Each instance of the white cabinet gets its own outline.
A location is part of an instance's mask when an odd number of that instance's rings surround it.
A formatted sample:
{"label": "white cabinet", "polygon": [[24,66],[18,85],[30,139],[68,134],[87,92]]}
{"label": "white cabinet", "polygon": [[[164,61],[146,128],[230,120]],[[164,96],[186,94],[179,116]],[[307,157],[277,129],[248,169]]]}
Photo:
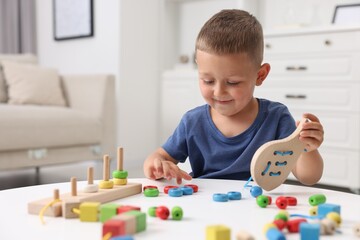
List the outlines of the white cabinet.
{"label": "white cabinet", "polygon": [[295,119],[300,119],[302,114],[306,112],[313,113],[319,117],[325,129],[324,141],[320,151],[324,159],[324,173],[320,183],[325,184],[360,190],[360,66],[360,28],[349,28],[329,27],[329,28],[306,30],[294,32],[265,33],[265,56],[264,61],[271,64],[271,72],[261,87],[256,88],[255,96],[281,102],[288,106]]}

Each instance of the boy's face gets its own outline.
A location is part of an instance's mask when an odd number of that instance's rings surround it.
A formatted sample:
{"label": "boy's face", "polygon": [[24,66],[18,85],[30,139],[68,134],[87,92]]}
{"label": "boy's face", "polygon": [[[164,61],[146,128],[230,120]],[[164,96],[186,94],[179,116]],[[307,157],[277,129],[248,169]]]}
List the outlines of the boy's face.
{"label": "boy's face", "polygon": [[239,113],[246,113],[253,99],[253,93],[256,85],[260,85],[265,78],[259,77],[259,71],[260,67],[256,67],[246,54],[242,53],[238,54],[219,55],[213,54],[198,50],[196,56],[199,74],[199,84],[201,93],[206,102],[218,113],[223,116],[232,117]]}

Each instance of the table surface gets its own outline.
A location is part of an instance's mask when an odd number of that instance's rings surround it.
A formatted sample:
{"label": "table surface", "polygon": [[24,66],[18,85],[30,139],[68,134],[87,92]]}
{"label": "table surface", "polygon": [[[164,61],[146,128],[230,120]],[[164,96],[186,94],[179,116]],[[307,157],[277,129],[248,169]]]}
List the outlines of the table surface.
{"label": "table surface", "polygon": [[[173,185],[173,182],[159,181],[154,181],[146,179],[129,179],[129,182],[141,183],[144,185],[158,185],[160,192],[159,197],[148,198],[141,194],[113,201],[119,204],[139,206],[143,212],[147,212],[149,207],[164,205],[170,209],[175,206],[181,206],[184,211],[184,217],[182,221],[164,220],[147,216],[147,227],[146,231],[135,234],[133,238],[137,240],[148,239],[166,240],[171,239],[206,239],[205,231],[207,226],[221,224],[228,226],[231,230],[232,239],[236,239],[234,235],[241,230],[249,231],[257,239],[265,239],[262,229],[265,224],[271,222],[279,210],[274,203],[266,208],[260,208],[256,203],[255,199],[250,195],[249,188],[244,188],[245,181],[197,179],[185,183],[197,184],[200,191],[191,195],[177,198],[171,197],[163,193],[163,187],[167,185]],[[21,239],[25,238],[34,239],[101,239],[102,226],[100,222],[91,223],[87,222],[82,222],[78,219],[71,219],[44,217],[46,224],[42,225],[38,216],[27,214],[27,203],[33,201],[52,196],[53,189],[58,188],[62,194],[70,191],[70,183],[58,183],[56,184],[41,185],[0,191],[0,207],[2,216],[0,222],[0,239]],[[340,231],[333,236],[322,236],[321,239],[354,239],[353,227],[356,223],[360,223],[360,195],[308,187],[284,184],[270,192],[263,192],[274,199],[279,196],[293,196],[297,198],[298,206],[291,206],[287,208],[290,214],[302,214],[307,215],[311,206],[308,203],[308,198],[314,194],[325,194],[327,198],[327,203],[337,204],[341,206],[341,214],[343,221]],[[241,191],[243,199],[226,202],[214,202],[211,197],[215,193],[226,193],[230,191]],[[299,233],[286,233],[287,239],[299,239]],[[78,182],[78,189],[82,189],[87,182]]]}

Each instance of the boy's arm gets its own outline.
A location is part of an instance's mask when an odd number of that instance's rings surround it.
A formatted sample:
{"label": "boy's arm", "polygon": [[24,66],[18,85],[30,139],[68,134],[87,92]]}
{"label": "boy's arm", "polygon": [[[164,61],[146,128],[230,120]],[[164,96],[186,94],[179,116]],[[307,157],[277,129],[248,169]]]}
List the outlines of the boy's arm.
{"label": "boy's arm", "polygon": [[298,180],[302,183],[306,185],[312,185],[318,182],[322,176],[323,170],[323,160],[318,150],[317,150],[323,142],[324,134],[323,126],[321,124],[319,120],[316,116],[312,114],[307,113],[302,116],[311,120],[311,121],[303,124],[303,128],[300,134],[299,140],[305,144],[306,152],[302,153],[296,163],[296,165],[292,172]]}
{"label": "boy's arm", "polygon": [[187,180],[191,180],[193,178],[189,174],[182,170],[176,165],[179,162],[174,159],[162,148],[158,148],[155,152],[148,156],[144,163],[143,169],[146,177],[154,180],[164,178],[171,180],[172,178],[176,178],[178,184],[181,184],[182,180],[183,179]]}

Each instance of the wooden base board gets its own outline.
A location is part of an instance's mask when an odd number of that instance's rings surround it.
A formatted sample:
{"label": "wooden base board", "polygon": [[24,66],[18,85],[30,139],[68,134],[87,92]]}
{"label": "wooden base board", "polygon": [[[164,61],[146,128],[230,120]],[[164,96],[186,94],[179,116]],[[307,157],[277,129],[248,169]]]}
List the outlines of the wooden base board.
{"label": "wooden base board", "polygon": [[[142,192],[142,183],[129,183],[126,185],[116,185],[111,189],[99,189],[99,191],[95,193],[89,193],[78,191],[77,196],[73,196],[69,193],[61,194],[60,196],[61,202],[57,203],[50,207],[45,210],[44,214],[45,216],[58,217],[63,216],[63,210],[67,212],[72,211],[68,209],[67,210],[65,202],[80,202],[78,203],[87,202],[97,202],[104,203],[113,201],[119,199],[134,195]],[[40,211],[47,205],[54,200],[52,197],[43,199],[28,203],[28,213],[31,214],[39,215]],[[72,204],[68,204],[68,206],[72,206]]]}

